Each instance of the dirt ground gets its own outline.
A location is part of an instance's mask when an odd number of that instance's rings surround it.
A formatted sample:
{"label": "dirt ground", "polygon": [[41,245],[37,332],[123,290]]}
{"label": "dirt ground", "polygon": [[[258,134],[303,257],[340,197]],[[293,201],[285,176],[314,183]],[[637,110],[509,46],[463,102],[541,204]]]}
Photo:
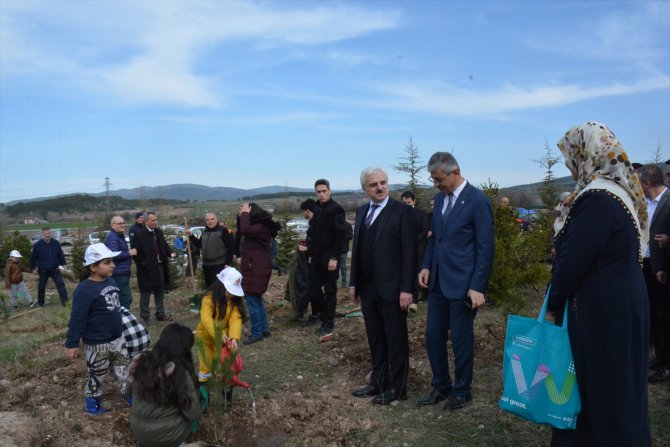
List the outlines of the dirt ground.
{"label": "dirt ground", "polygon": [[[430,391],[430,370],[424,347],[425,304],[408,320],[411,358],[407,400],[385,407],[371,405],[368,399],[351,398],[350,391],[363,385],[370,361],[362,318],[338,318],[334,340],[320,344],[313,328],[305,328],[290,322],[290,305],[282,300],[286,276],[273,276],[265,297],[272,328],[272,336],[259,343],[241,348],[246,366],[240,378],[251,383],[256,405],[254,413],[250,397],[242,390],[235,390],[233,410],[225,412],[213,402],[198,431],[189,441],[201,445],[240,446],[368,446],[372,445],[425,446],[463,445],[468,446],[529,445],[548,445],[550,433],[547,428],[533,425],[498,410],[497,401],[500,395],[501,359],[504,336],[504,320],[497,309],[485,308],[476,318],[476,350],[474,400],[466,409],[451,414],[439,408],[418,409],[415,402],[425,393]],[[129,426],[130,411],[111,379],[106,382],[104,398],[112,410],[98,417],[85,414],[82,393],[85,367],[82,360],[69,361],[63,355],[63,342],[69,311],[59,305],[55,290],[50,289],[50,305],[41,310],[27,311],[3,323],[0,329],[4,340],[0,344],[3,353],[10,352],[14,344],[20,346],[13,355],[4,354],[0,366],[0,446],[135,446]],[[198,319],[188,311],[187,301],[192,292],[185,288],[169,293],[166,303],[175,320],[194,328]],[[670,396],[667,386],[655,398],[659,408],[667,408]],[[340,289],[338,310],[352,309],[344,289]],[[149,328],[153,339],[157,339],[164,324],[154,324]],[[655,438],[655,445],[665,445],[667,430]],[[662,414],[656,425],[670,424],[670,418]],[[70,282],[67,290],[72,291],[75,284]],[[134,294],[135,306],[139,295]]]}

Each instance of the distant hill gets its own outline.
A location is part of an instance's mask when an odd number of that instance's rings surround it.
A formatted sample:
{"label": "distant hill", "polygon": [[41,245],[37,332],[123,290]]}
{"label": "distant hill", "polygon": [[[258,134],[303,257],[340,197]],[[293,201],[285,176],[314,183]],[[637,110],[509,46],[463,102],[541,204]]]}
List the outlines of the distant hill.
{"label": "distant hill", "polygon": [[[513,206],[529,208],[543,206],[538,193],[538,189],[544,182],[536,182],[536,183],[514,186],[505,188],[501,188],[500,196],[505,195],[509,197]],[[576,183],[569,175],[565,177],[557,178],[554,181],[558,191],[560,192],[569,191],[573,191]]]}
{"label": "distant hill", "polygon": [[[247,197],[265,194],[273,194],[287,192],[312,192],[312,189],[288,187],[282,186],[268,186],[250,189],[245,189],[230,187],[214,187],[192,184],[172,184],[170,185],[151,187],[143,187],[110,191],[110,194],[117,195],[124,198],[133,200],[152,199],[199,200],[198,201],[221,200],[237,200]],[[104,196],[106,193],[101,193],[96,196]]]}

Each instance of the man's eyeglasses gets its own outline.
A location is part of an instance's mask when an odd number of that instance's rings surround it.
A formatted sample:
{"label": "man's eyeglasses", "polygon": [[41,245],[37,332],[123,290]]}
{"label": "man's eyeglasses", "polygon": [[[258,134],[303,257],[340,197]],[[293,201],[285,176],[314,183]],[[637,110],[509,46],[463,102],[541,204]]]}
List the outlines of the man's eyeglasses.
{"label": "man's eyeglasses", "polygon": [[437,183],[439,185],[443,184],[448,178],[448,177],[452,175],[454,171],[451,171],[447,173],[445,177],[441,178],[437,178],[431,177],[433,176],[428,177],[429,182],[433,183],[433,184]]}

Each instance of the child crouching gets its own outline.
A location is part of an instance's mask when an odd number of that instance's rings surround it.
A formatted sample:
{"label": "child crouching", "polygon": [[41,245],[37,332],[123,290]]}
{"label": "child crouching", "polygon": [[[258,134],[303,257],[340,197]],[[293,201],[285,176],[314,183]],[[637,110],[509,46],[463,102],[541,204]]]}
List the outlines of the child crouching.
{"label": "child crouching", "polygon": [[[228,339],[233,350],[237,350],[238,344],[241,337],[243,323],[247,318],[246,309],[243,302],[244,293],[241,286],[242,276],[235,268],[227,267],[218,274],[216,279],[208,289],[201,303],[200,316],[200,321],[195,332],[196,339],[202,340],[203,350],[199,349],[199,379],[203,395],[207,395],[207,383],[211,376],[210,365],[215,355],[214,351],[215,343],[215,323],[223,325],[223,339],[224,345]],[[225,402],[230,404],[232,400],[232,387],[224,393]],[[220,353],[216,352],[216,359]]]}
{"label": "child crouching", "polygon": [[83,340],[86,365],[87,369],[85,379],[84,393],[87,413],[95,415],[107,412],[101,406],[104,380],[107,370],[111,371],[127,401],[130,402],[129,396],[125,396],[127,373],[127,356],[125,340],[122,334],[122,316],[119,310],[119,289],[111,277],[115,266],[112,259],[121,252],[111,252],[102,242],[88,247],[85,253],[85,272],[73,295],[73,302],[65,345],[66,356],[71,359],[78,357],[80,340]]}
{"label": "child crouching", "polygon": [[167,447],[181,445],[195,428],[195,424],[201,417],[201,400],[191,352],[195,339],[193,333],[188,327],[172,322],[164,328],[158,341],[150,352],[138,354],[129,365],[129,386],[132,390],[133,406],[130,422],[134,436],[142,447]]}

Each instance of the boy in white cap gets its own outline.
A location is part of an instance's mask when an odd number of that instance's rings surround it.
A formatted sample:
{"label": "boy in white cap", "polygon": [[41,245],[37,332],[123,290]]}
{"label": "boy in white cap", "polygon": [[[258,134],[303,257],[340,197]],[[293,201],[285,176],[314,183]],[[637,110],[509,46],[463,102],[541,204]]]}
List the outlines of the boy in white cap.
{"label": "boy in white cap", "polygon": [[30,307],[34,307],[36,303],[33,299],[25,284],[23,277],[23,272],[31,273],[31,271],[28,267],[21,265],[20,260],[22,257],[18,250],[12,250],[9,255],[9,260],[6,265],[4,270],[5,288],[10,290],[10,302],[12,311],[18,311],[17,296],[22,296],[29,305]]}
{"label": "boy in white cap", "polygon": [[131,396],[125,396],[127,376],[127,350],[125,340],[122,334],[122,315],[120,311],[119,290],[116,284],[110,277],[113,273],[115,266],[113,260],[120,252],[114,252],[102,243],[96,243],[87,248],[84,258],[85,271],[73,295],[73,302],[65,345],[65,355],[72,360],[79,356],[81,339],[87,368],[84,388],[86,411],[90,414],[97,415],[105,412],[101,404],[105,376],[108,370],[112,373],[129,404],[131,400]]}

